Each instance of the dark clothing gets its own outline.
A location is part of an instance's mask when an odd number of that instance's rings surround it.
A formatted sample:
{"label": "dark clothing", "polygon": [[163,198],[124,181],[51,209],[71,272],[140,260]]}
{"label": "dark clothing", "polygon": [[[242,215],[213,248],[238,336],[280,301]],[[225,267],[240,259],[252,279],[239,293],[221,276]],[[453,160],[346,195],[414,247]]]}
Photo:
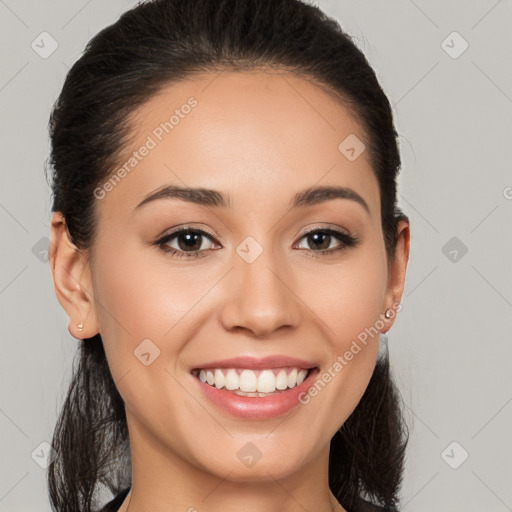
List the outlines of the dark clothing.
{"label": "dark clothing", "polygon": [[[121,492],[101,509],[100,512],[117,512],[127,495],[130,489],[128,488]],[[397,512],[396,509],[392,509],[387,507],[381,507],[373,505],[368,502],[364,501],[366,508],[365,510],[368,512]]]}
{"label": "dark clothing", "polygon": [[100,511],[101,512],[117,512],[127,495],[130,489],[131,488],[127,488],[119,493],[119,494],[104,506]]}

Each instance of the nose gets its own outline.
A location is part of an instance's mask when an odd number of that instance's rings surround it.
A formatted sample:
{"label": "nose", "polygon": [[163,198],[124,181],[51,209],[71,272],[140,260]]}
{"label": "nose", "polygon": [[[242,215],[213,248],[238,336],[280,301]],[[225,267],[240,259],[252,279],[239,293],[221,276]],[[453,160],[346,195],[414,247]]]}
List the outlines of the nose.
{"label": "nose", "polygon": [[299,322],[300,314],[300,300],[294,287],[293,274],[285,264],[272,257],[270,250],[264,250],[260,256],[253,262],[249,263],[235,253],[232,269],[224,285],[223,301],[220,313],[220,320],[224,328],[229,331],[248,331],[251,336],[258,338],[267,337],[279,329],[289,329],[296,328]]}

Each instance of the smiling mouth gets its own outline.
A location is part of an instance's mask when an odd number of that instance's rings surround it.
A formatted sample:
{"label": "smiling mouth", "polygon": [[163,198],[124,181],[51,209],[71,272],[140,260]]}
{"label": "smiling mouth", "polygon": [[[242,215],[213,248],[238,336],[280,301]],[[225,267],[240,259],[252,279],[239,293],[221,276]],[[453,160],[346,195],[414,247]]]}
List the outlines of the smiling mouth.
{"label": "smiling mouth", "polygon": [[262,397],[275,395],[294,388],[300,385],[316,368],[283,367],[277,368],[255,370],[243,368],[220,368],[194,369],[191,373],[202,382],[218,389],[222,389],[241,396],[256,397]]}

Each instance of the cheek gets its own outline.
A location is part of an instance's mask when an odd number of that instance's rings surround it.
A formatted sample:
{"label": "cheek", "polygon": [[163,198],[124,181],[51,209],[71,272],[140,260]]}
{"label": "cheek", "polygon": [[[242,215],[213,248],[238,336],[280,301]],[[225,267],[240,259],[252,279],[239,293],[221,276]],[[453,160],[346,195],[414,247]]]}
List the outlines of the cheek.
{"label": "cheek", "polygon": [[130,336],[135,344],[137,337],[149,338],[163,336],[173,325],[186,311],[188,303],[192,301],[193,297],[188,300],[188,296],[193,294],[186,285],[186,276],[161,264],[156,265],[136,246],[126,246],[123,250],[109,251],[107,247],[103,251],[104,255],[95,273],[95,295],[100,305],[97,309],[100,318],[101,330],[107,338],[124,337]]}
{"label": "cheek", "polygon": [[[162,337],[184,314],[179,305],[183,296],[179,293],[170,293],[171,289],[183,290],[182,286],[167,274],[167,279],[160,267],[151,264],[141,250],[135,246],[131,247],[127,244],[122,249],[103,246],[100,261],[94,271],[94,289],[101,334],[107,360],[114,382],[126,405],[137,411],[138,419],[153,418],[155,403],[167,403],[171,411],[176,407],[184,407],[183,403],[173,403],[180,398],[169,391],[174,381],[166,370],[171,369],[168,363],[173,361],[180,349],[180,343],[163,345]],[[160,420],[164,422],[172,420],[165,413]]]}
{"label": "cheek", "polygon": [[143,340],[157,340],[172,324],[172,315],[164,313],[163,298],[159,295],[162,285],[158,286],[150,265],[141,261],[140,252],[134,247],[123,247],[113,242],[109,245],[103,245],[93,273],[93,281],[97,315],[102,339],[108,364],[115,382],[124,399],[126,393],[130,394],[134,382],[140,390],[151,387],[144,382],[154,377],[154,366],[157,360],[150,366],[146,366],[137,358],[137,354],[150,351],[152,359],[161,350],[160,341],[153,345]]}
{"label": "cheek", "polygon": [[371,250],[359,251],[357,258],[349,258],[342,264],[325,272],[318,272],[315,280],[315,284],[308,293],[308,304],[314,312],[318,312],[325,337],[328,342],[329,352],[325,365],[318,376],[316,389],[311,392],[322,396],[318,403],[322,402],[322,407],[333,412],[329,417],[330,427],[334,431],[344,422],[359,402],[370,380],[375,365],[379,340],[379,332],[382,327],[383,302],[387,281],[387,268],[385,255],[379,253],[379,246],[374,246]]}
{"label": "cheek", "polygon": [[369,250],[359,251],[358,255],[347,259],[338,265],[322,269],[310,274],[309,282],[304,283],[308,304],[318,316],[325,328],[326,337],[330,340],[333,349],[342,350],[367,329],[380,325],[379,320],[383,311],[383,303],[387,281],[387,268],[384,255],[379,254],[378,246]]}
{"label": "cheek", "polygon": [[[134,243],[121,245],[122,238],[109,237],[110,243],[104,244],[98,252],[101,256],[93,272],[93,282],[97,314],[106,355],[114,380],[123,379],[119,392],[130,394],[132,382],[140,388],[155,389],[153,381],[161,377],[164,381],[169,378],[167,372],[157,377],[155,368],[173,368],[179,353],[191,335],[190,321],[193,317],[192,312],[211,286],[218,278],[218,270],[211,266],[188,268],[168,264],[156,248],[143,250]],[[149,352],[151,357],[158,356],[150,366],[144,366],[136,355]],[[130,379],[122,378],[130,371]],[[164,389],[164,385],[157,385],[157,389]]]}

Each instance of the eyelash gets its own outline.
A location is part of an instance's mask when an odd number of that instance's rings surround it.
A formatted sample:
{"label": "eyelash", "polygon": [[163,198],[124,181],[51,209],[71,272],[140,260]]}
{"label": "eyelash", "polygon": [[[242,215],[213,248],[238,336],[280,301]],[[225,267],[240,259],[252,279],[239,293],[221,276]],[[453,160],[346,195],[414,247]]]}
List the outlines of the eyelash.
{"label": "eyelash", "polygon": [[[171,240],[181,234],[185,233],[198,234],[203,235],[213,241],[214,237],[211,234],[199,229],[185,228],[181,228],[163,237],[154,244],[166,253],[170,253],[171,256],[175,256],[179,258],[194,258],[203,257],[198,254],[206,252],[206,250],[186,251],[177,250],[166,245]],[[332,249],[316,251],[309,249],[306,251],[315,253],[321,256],[331,255],[344,250],[348,248],[357,246],[359,242],[359,238],[331,228],[312,228],[303,233],[299,240],[301,240],[305,237],[314,233],[322,233],[333,236],[342,242],[340,246]]]}

